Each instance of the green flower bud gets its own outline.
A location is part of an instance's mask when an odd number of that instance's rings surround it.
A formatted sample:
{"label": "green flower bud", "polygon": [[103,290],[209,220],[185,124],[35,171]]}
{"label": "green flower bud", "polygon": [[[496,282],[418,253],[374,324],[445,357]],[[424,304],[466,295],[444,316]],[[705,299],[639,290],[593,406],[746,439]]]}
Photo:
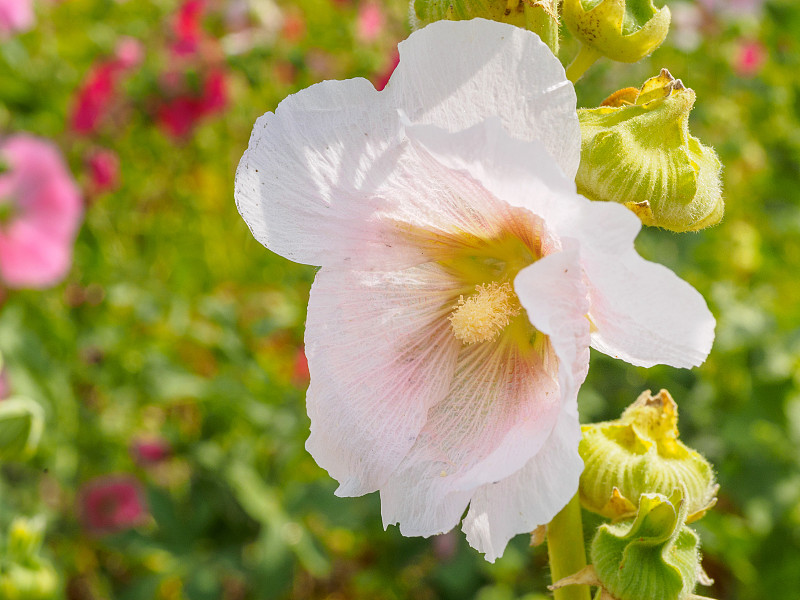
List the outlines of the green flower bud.
{"label": "green flower bud", "polygon": [[670,22],[670,11],[666,6],[657,10],[651,0],[563,0],[562,15],[565,24],[572,34],[595,53],[604,55],[616,61],[631,63],[636,62],[653,52],[663,41],[668,33]]}
{"label": "green flower bud", "polygon": [[44,412],[38,404],[30,399],[17,397],[0,401],[0,460],[18,460],[26,458],[35,452],[42,434],[44,419]]}
{"label": "green flower bud", "polygon": [[25,563],[35,560],[41,548],[44,534],[45,524],[45,520],[43,516],[40,516],[30,519],[18,517],[13,520],[9,529],[7,544],[7,556],[16,562]]}
{"label": "green flower bud", "polygon": [[31,519],[15,518],[10,528],[3,559],[0,563],[0,598],[7,600],[47,600],[58,597],[59,580],[56,572],[50,563],[39,556],[44,533],[45,520],[41,517]]}
{"label": "green flower bud", "polygon": [[643,494],[639,500],[639,509],[634,519],[615,524],[604,524],[599,527],[592,542],[590,552],[592,565],[555,583],[551,589],[577,584],[601,587],[599,597],[603,600],[688,600],[701,598],[692,593],[698,582],[708,586],[711,582],[700,567],[699,539],[696,534],[685,525],[686,509],[681,490],[677,490],[669,497],[659,494]]}
{"label": "green flower bud", "polygon": [[629,88],[615,93],[598,108],[578,110],[581,129],[581,160],[576,179],[578,191],[590,199],[619,202],[634,211],[646,225],[656,226],[679,232],[698,230],[719,223],[724,213],[720,178],[721,164],[712,148],[703,145],[689,133],[688,118],[695,101],[695,93],[662,69],[661,74],[648,80],[640,90]]}
{"label": "green flower bud", "polygon": [[678,440],[677,405],[666,390],[662,390],[654,397],[647,390],[627,409],[618,420],[582,426],[583,436],[578,450],[586,465],[580,479],[580,499],[584,507],[605,517],[616,520],[631,517],[637,510],[636,503],[643,493],[671,494],[677,489],[683,489],[689,523],[696,520],[715,504],[717,487],[710,463],[697,452],[689,448]]}
{"label": "green flower bud", "polygon": [[556,0],[411,0],[410,9],[410,20],[412,29],[417,29],[439,20],[467,20],[475,18],[482,18],[507,23],[533,31],[552,49],[555,55],[558,51],[558,34],[559,22]]}

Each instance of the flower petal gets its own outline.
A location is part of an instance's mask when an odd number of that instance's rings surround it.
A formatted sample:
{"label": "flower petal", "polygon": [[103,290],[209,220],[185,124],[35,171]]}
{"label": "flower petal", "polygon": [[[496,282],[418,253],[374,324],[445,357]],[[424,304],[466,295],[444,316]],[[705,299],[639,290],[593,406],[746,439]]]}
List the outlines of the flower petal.
{"label": "flower petal", "polygon": [[319,265],[346,260],[355,247],[377,251],[394,242],[369,219],[383,201],[364,190],[367,180],[385,178],[394,167],[390,148],[397,147],[397,112],[384,110],[378,92],[364,78],[345,81],[327,81],[310,87],[281,101],[275,113],[267,113],[258,119],[252,132],[249,145],[238,166],[235,187],[235,197],[238,209],[256,239],[273,251],[296,262]]}
{"label": "flower petal", "polygon": [[[249,145],[238,167],[235,190],[237,207],[258,241],[284,257],[307,264],[344,266],[346,260],[358,261],[360,269],[397,269],[437,259],[430,246],[408,232],[410,214],[425,222],[437,197],[446,197],[448,190],[419,172],[402,137],[397,110],[413,119],[440,125],[440,131],[472,125],[498,113],[509,130],[524,138],[537,139],[538,155],[524,157],[526,170],[537,164],[539,173],[555,172],[574,189],[574,172],[578,164],[580,139],[573,87],[565,80],[561,66],[534,34],[506,25],[480,20],[468,23],[436,23],[412,35],[403,45],[407,65],[401,63],[392,90],[380,94],[364,79],[322,82],[285,99],[273,114],[267,113],[256,122]],[[403,180],[419,199],[409,207],[403,203],[408,196],[398,199],[389,181]],[[523,78],[498,76],[497,68],[518,74]],[[428,103],[435,103],[435,109],[424,110]],[[516,123],[531,124],[522,131]]]}
{"label": "flower petal", "polygon": [[592,348],[635,365],[649,367],[659,363],[686,368],[701,365],[710,351],[714,337],[715,320],[701,294],[666,267],[644,260],[635,250],[633,241],[641,225],[638,219],[625,207],[611,203],[592,202],[583,212],[581,219],[573,224],[573,234],[581,240],[583,266],[591,299],[590,317],[595,329],[592,334]]}
{"label": "flower petal", "polygon": [[588,291],[584,285],[578,250],[573,240],[566,240],[566,250],[548,255],[520,271],[515,279],[514,287],[521,304],[525,308],[529,320],[536,329],[547,335],[558,358],[558,372],[562,397],[570,404],[577,396],[578,389],[587,375],[589,361],[590,324],[586,316],[590,308]]}
{"label": "flower petal", "polygon": [[318,463],[340,482],[339,496],[360,495],[378,489],[411,448],[425,422],[428,408],[445,397],[452,380],[459,344],[452,335],[446,316],[454,302],[456,283],[438,265],[427,265],[399,272],[367,273],[322,268],[311,289],[305,343],[312,383],[308,391],[307,404],[312,427],[306,447]]}
{"label": "flower petal", "polygon": [[435,125],[452,132],[468,128],[492,116],[499,115],[507,132],[524,140],[538,139],[569,179],[574,180],[580,158],[580,130],[577,118],[575,88],[566,78],[563,67],[550,50],[535,34],[510,25],[482,19],[468,21],[438,21],[416,32],[399,45],[400,62],[385,90],[396,98],[395,104],[406,112],[413,123]]}
{"label": "flower petal", "polygon": [[465,346],[460,353],[450,392],[447,397],[430,409],[427,421],[414,446],[381,491],[382,512],[385,525],[399,523],[403,535],[430,535],[448,530],[457,524],[473,491],[480,486],[512,474],[540,450],[555,424],[560,408],[561,400],[554,374],[549,371],[539,352],[531,348],[522,349],[518,344],[502,338],[496,341]]}
{"label": "flower petal", "polygon": [[531,531],[540,525],[548,523],[567,503],[576,494],[583,465],[578,453],[578,445],[581,437],[580,426],[576,418],[564,412],[560,417],[550,436],[543,445],[541,451],[528,461],[522,469],[501,481],[483,486],[476,491],[471,500],[469,511],[464,520],[462,527],[471,546],[483,553],[490,563],[502,555],[509,540],[517,534]]}

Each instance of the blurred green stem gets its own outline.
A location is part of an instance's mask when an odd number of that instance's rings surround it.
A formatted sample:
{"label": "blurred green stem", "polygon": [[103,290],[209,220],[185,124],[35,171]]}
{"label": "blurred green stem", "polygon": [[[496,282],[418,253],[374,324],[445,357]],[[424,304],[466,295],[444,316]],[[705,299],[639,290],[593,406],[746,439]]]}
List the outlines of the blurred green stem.
{"label": "blurred green stem", "polygon": [[558,56],[559,46],[559,30],[557,12],[557,8],[555,0],[522,0],[524,7],[524,11],[526,28],[540,36],[543,42],[550,48],[554,55]]}
{"label": "blurred green stem", "polygon": [[569,80],[574,83],[591,67],[602,54],[590,46],[582,45],[581,49],[576,57],[566,70],[566,75]]}
{"label": "blurred green stem", "polygon": [[[555,582],[584,568],[587,563],[584,542],[580,501],[577,494],[553,519],[547,526],[547,542],[552,581]],[[590,600],[590,591],[588,586],[582,585],[572,585],[554,591],[554,600]]]}

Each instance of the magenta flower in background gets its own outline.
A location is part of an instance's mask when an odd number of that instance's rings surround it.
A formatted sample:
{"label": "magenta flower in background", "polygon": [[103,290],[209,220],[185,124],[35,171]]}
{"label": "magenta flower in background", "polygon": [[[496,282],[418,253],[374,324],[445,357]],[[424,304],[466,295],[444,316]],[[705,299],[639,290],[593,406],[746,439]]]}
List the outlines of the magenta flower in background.
{"label": "magenta flower in background", "polygon": [[158,437],[143,437],[133,440],[130,447],[130,452],[133,458],[138,464],[143,466],[156,464],[162,461],[170,455],[172,451],[170,444],[165,439]]}
{"label": "magenta flower in background", "polygon": [[70,118],[70,123],[73,130],[80,134],[87,135],[95,132],[119,99],[119,93],[118,89],[122,76],[140,64],[144,53],[140,42],[132,38],[121,38],[113,58],[100,61],[92,67],[82,85],[78,90]]}
{"label": "magenta flower in background", "polygon": [[217,69],[213,69],[206,74],[199,94],[185,89],[172,98],[162,102],[157,111],[157,123],[164,132],[176,138],[186,137],[201,120],[225,109],[228,101],[227,83],[224,71]]}
{"label": "magenta flower in background", "polygon": [[102,476],[85,484],[79,493],[79,513],[81,521],[87,531],[97,534],[106,534],[124,531],[140,524],[146,519],[147,511],[143,490],[139,481],[131,475]]}
{"label": "magenta flower in background", "polygon": [[32,0],[0,0],[0,39],[7,38],[10,34],[25,31],[33,27],[35,20]]}
{"label": "magenta flower in background", "polygon": [[205,10],[205,0],[186,0],[181,5],[174,17],[172,29],[175,39],[171,47],[172,52],[177,56],[195,55],[199,50],[203,38],[202,21]]}
{"label": "magenta flower in background", "polygon": [[236,175],[235,197],[238,209],[257,240],[276,253],[300,263],[320,266],[310,293],[305,341],[311,380],[306,399],[312,426],[306,448],[339,484],[337,496],[356,496],[380,490],[383,525],[399,524],[402,534],[428,536],[448,531],[461,522],[469,543],[495,561],[513,536],[549,522],[576,492],[581,471],[577,394],[589,367],[589,347],[636,365],[696,366],[705,360],[714,338],[714,320],[700,294],[666,267],[641,259],[633,245],[642,223],[631,211],[616,203],[592,202],[575,193],[581,141],[574,89],[553,53],[535,34],[509,25],[478,19],[470,21],[438,21],[400,43],[400,62],[383,93],[363,79],[322,82],[289,97],[257,121]]}
{"label": "magenta flower in background", "polygon": [[119,159],[116,153],[111,150],[105,149],[101,149],[92,152],[86,160],[89,174],[91,192],[99,194],[114,190],[118,187],[119,181]]}
{"label": "magenta flower in background", "polygon": [[72,262],[72,248],[83,214],[82,200],[75,182],[67,168],[59,151],[52,142],[24,134],[18,134],[0,141],[0,158],[9,168],[0,175],[0,279],[7,286],[13,288],[42,288],[54,285],[66,276]]}

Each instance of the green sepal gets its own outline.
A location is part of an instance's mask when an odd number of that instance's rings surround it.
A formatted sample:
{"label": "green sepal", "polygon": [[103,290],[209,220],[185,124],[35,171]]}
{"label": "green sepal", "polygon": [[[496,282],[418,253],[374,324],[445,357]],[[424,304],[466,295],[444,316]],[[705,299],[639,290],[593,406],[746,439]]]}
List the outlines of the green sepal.
{"label": "green sepal", "polygon": [[578,110],[581,132],[581,160],[576,179],[578,191],[590,199],[617,202],[626,205],[647,225],[660,227],[678,232],[694,231],[719,223],[724,212],[720,178],[721,164],[713,149],[704,145],[689,133],[688,118],[695,101],[695,93],[663,69],[660,75],[650,79],[638,90],[631,88],[615,93],[599,108]]}
{"label": "green sepal", "polygon": [[670,11],[666,6],[657,10],[651,0],[563,0],[562,15],[565,25],[573,35],[585,45],[616,61],[629,63],[636,62],[653,52],[663,41],[668,33],[671,18]]}
{"label": "green sepal", "polygon": [[643,494],[639,500],[639,509],[634,519],[616,524],[604,524],[599,527],[591,545],[590,556],[596,575],[604,590],[617,600],[683,600],[691,595],[698,581],[700,566],[699,539],[692,530],[685,526],[686,508],[680,490],[676,490],[670,497],[659,494]]}

